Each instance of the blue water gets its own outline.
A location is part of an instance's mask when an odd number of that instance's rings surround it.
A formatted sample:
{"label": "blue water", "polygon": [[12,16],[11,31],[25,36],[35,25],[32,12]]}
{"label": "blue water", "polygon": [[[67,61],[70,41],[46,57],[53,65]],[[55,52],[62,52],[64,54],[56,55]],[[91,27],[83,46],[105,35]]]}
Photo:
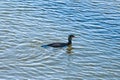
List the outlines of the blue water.
{"label": "blue water", "polygon": [[[120,0],[0,0],[0,80],[119,80],[120,78]],[[40,46],[54,42],[67,42],[67,38],[70,33],[75,35],[72,46],[61,48],[50,48],[52,47],[44,48]]]}

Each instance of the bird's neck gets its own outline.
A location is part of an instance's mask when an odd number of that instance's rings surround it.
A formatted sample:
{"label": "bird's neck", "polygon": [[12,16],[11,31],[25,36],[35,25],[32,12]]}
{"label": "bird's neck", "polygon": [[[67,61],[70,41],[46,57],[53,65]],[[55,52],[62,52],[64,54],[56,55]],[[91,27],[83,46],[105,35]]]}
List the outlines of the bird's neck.
{"label": "bird's neck", "polygon": [[71,45],[72,43],[72,39],[68,39],[68,45]]}

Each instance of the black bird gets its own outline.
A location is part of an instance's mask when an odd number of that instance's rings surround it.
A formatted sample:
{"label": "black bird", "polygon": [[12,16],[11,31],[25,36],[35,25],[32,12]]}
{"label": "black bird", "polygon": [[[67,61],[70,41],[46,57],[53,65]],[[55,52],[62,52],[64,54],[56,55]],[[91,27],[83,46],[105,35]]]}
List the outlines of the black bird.
{"label": "black bird", "polygon": [[46,45],[41,46],[44,47],[48,47],[46,46],[55,47],[63,47],[68,46],[72,44],[72,38],[76,36],[73,35],[69,35],[68,38],[68,42],[66,43],[53,43]]}

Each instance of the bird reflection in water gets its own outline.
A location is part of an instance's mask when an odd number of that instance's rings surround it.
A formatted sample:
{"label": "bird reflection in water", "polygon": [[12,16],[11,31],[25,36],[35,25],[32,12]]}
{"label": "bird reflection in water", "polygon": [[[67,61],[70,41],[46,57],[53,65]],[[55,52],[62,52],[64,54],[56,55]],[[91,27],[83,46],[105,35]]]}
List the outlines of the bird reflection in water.
{"label": "bird reflection in water", "polygon": [[68,54],[72,54],[72,48],[73,50],[72,45],[68,45],[66,53],[67,51]]}

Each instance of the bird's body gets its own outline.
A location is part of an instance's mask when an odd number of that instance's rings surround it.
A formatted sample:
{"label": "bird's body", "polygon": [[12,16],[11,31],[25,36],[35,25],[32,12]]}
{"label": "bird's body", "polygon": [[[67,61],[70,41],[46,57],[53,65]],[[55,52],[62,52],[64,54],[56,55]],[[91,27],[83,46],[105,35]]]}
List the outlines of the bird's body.
{"label": "bird's body", "polygon": [[62,47],[67,46],[67,43],[51,43],[53,44],[49,44],[46,46],[57,47]]}
{"label": "bird's body", "polygon": [[68,46],[72,44],[72,38],[75,36],[73,35],[69,35],[68,38],[68,42],[66,43],[58,43],[60,42],[56,43],[53,43],[41,46],[44,47],[48,46],[53,47],[63,47]]}

